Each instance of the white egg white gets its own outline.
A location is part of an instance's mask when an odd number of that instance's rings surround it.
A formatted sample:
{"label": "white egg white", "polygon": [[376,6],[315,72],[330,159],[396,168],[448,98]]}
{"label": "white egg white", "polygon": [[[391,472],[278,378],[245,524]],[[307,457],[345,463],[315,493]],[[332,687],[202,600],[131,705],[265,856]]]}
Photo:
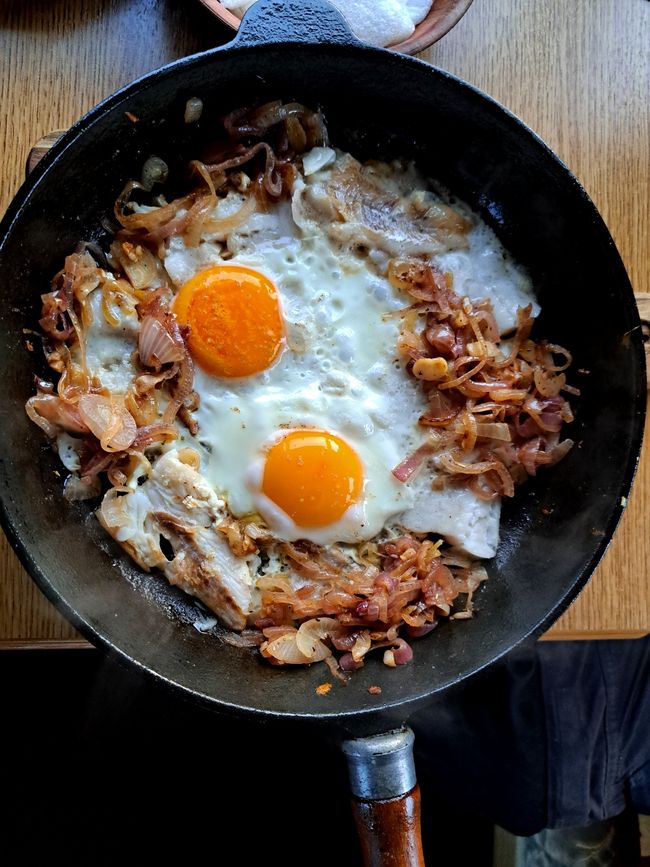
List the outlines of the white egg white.
{"label": "white egg white", "polygon": [[102,309],[102,291],[97,289],[89,295],[88,300],[92,321],[85,329],[86,351],[86,362],[90,373],[100,380],[101,384],[115,394],[122,394],[128,391],[134,372],[133,355],[137,347],[137,337],[139,330],[139,321],[135,309],[122,309],[113,311],[118,321],[116,325],[111,325],[107,320]]}
{"label": "white egg white", "polygon": [[[417,421],[427,405],[419,384],[407,374],[397,354],[401,310],[411,301],[392,287],[385,276],[386,254],[377,248],[358,256],[332,242],[316,222],[296,225],[289,202],[282,202],[270,210],[252,213],[240,227],[225,236],[218,232],[206,233],[197,247],[188,247],[179,235],[167,241],[165,267],[177,289],[204,269],[223,263],[255,269],[272,280],[278,291],[286,329],[286,345],[276,362],[265,372],[241,379],[215,378],[196,365],[194,386],[201,400],[196,416],[200,428],[195,440],[186,433],[171,449],[193,444],[202,455],[201,474],[237,517],[260,513],[277,539],[307,538],[319,544],[352,543],[376,537],[384,528],[439,533],[477,557],[493,556],[498,542],[500,501],[486,503],[466,489],[431,487],[435,471],[430,464],[406,484],[398,482],[390,471],[422,443],[427,434]],[[304,428],[327,430],[346,440],[357,454],[364,468],[363,495],[335,524],[319,529],[299,527],[264,495],[262,483],[265,454],[270,444],[289,430]],[[532,303],[534,315],[538,311],[527,276],[508,257],[492,231],[473,214],[467,249],[445,252],[431,259],[439,268],[453,272],[455,292],[476,300],[489,296],[502,334],[515,326],[517,307]],[[88,330],[88,357],[94,373],[110,388],[123,392],[132,373],[136,323],[127,320],[116,330],[102,324],[103,317],[97,316],[97,325]],[[305,183],[324,184],[337,154],[330,149],[320,148],[306,158]],[[222,218],[239,210],[245,198],[232,192],[218,204],[214,217]],[[414,173],[411,168],[387,182],[412,188]]]}
{"label": "white egg white", "polygon": [[[196,417],[200,427],[199,441],[203,451],[202,472],[226,500],[235,516],[260,512],[279,539],[306,538],[323,545],[337,541],[352,542],[372,538],[411,502],[410,489],[397,481],[391,471],[422,438],[416,421],[426,406],[420,390],[408,380],[396,353],[400,317],[385,317],[406,303],[391,288],[387,280],[372,273],[364,260],[342,256],[322,236],[304,237],[290,217],[289,204],[278,206],[279,218],[267,226],[266,213],[238,233],[238,251],[226,261],[257,270],[271,279],[279,292],[287,331],[287,346],[273,367],[255,376],[233,380],[215,378],[197,368],[194,385],[201,398]],[[365,470],[362,499],[337,522],[326,528],[298,528],[264,496],[260,482],[251,485],[251,472],[261,481],[264,455],[268,445],[280,432],[298,428],[322,429],[339,434],[357,453]],[[172,278],[180,283],[193,271],[197,250],[181,250],[182,242],[174,238],[165,264]]]}

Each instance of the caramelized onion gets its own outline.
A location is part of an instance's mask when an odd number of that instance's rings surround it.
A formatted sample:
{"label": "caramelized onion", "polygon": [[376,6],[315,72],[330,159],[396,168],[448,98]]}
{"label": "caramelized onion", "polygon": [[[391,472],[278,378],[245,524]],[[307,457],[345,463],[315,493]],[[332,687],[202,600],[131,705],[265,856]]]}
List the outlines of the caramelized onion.
{"label": "caramelized onion", "polygon": [[28,399],[25,407],[28,417],[36,424],[51,438],[56,437],[62,430],[72,434],[84,434],[89,432],[89,427],[79,412],[76,406],[68,403],[57,396],[46,394],[40,394]]}
{"label": "caramelized onion", "polygon": [[107,397],[97,394],[88,394],[80,396],[79,405],[79,415],[83,421],[100,442],[102,449],[108,452],[115,452],[127,449],[134,441],[137,431],[137,427],[133,417],[118,399]]}
{"label": "caramelized onion", "polygon": [[138,337],[138,350],[141,362],[145,366],[157,369],[162,365],[173,362],[181,361],[185,355],[185,347],[181,348],[158,318],[147,314],[142,320]]}
{"label": "caramelized onion", "polygon": [[477,423],[476,432],[478,437],[493,439],[503,441],[510,441],[512,437],[509,425],[505,423]]}
{"label": "caramelized onion", "polygon": [[256,200],[253,195],[249,195],[244,201],[238,211],[226,217],[208,217],[204,222],[203,227],[205,231],[218,234],[225,237],[247,220],[250,215],[256,210]]}
{"label": "caramelized onion", "polygon": [[514,486],[512,478],[510,474],[502,462],[497,460],[483,461],[471,464],[466,464],[459,461],[449,453],[439,455],[438,459],[439,465],[448,472],[452,474],[469,475],[476,475],[488,473],[492,471],[496,472],[501,480],[503,487],[502,492],[504,496],[514,496]]}
{"label": "caramelized onion", "polygon": [[556,344],[546,343],[546,342],[542,344],[542,348],[548,353],[552,355],[559,355],[563,357],[564,361],[558,365],[552,362],[547,360],[544,365],[547,371],[558,372],[565,371],[571,364],[573,360],[570,352],[564,348]]}
{"label": "caramelized onion", "polygon": [[297,629],[290,632],[286,632],[278,638],[261,645],[261,653],[266,657],[279,664],[293,664],[304,665],[314,661],[300,652],[296,643]]}
{"label": "caramelized onion", "polygon": [[124,212],[125,206],[129,203],[132,192],[137,189],[143,189],[142,185],[134,181],[129,181],[116,201],[114,209],[115,217],[128,234],[133,233],[160,239],[174,233],[170,228],[179,210],[190,208],[195,198],[192,194],[175,200],[159,207],[127,214]]}
{"label": "caramelized onion", "polygon": [[[239,140],[250,137],[261,137],[282,124],[290,146],[298,153],[305,149],[327,144],[327,133],[320,113],[314,112],[297,102],[284,104],[278,100],[266,103],[256,108],[238,109],[225,116],[222,120],[226,130],[232,139]],[[296,131],[299,126],[302,130],[302,136]]]}
{"label": "caramelized onion", "polygon": [[435,447],[430,443],[424,443],[397,466],[392,470],[392,474],[399,482],[407,482],[421,467],[424,463],[427,457],[434,453]]}
{"label": "caramelized onion", "polygon": [[431,345],[434,351],[448,358],[452,357],[456,343],[456,336],[450,325],[446,322],[441,322],[429,327],[425,332],[425,336],[427,340]]}
{"label": "caramelized onion", "polygon": [[554,374],[538,367],[534,371],[534,379],[538,392],[545,397],[554,397],[558,395],[566,383],[566,378],[563,373]]}
{"label": "caramelized onion", "polygon": [[60,291],[55,291],[41,296],[42,304],[42,315],[39,324],[43,331],[56,341],[66,341],[73,335],[74,329],[67,313],[68,303],[64,293]]}
{"label": "caramelized onion", "polygon": [[134,289],[143,290],[152,287],[157,281],[160,270],[160,262],[149,249],[139,244],[135,245],[129,242],[116,242],[111,245],[111,253],[119,263]]}
{"label": "caramelized onion", "polygon": [[338,661],[341,669],[345,672],[349,672],[357,670],[363,667],[364,664],[362,659],[356,660],[353,657],[351,653],[344,653]]}
{"label": "caramelized onion", "polygon": [[[484,367],[486,363],[486,359],[481,359],[476,363],[474,367],[462,374],[450,380],[445,381],[438,384],[439,389],[450,389],[456,387],[472,377]],[[468,356],[456,360],[455,365],[456,372],[462,366],[466,364],[476,362],[476,358]]]}
{"label": "caramelized onion", "polygon": [[172,441],[178,438],[178,430],[174,426],[166,424],[162,423],[156,423],[139,428],[130,446],[131,450],[141,450],[154,443],[164,443]]}
{"label": "caramelized onion", "polygon": [[407,626],[406,632],[409,638],[419,638],[428,634],[436,628],[438,624],[438,621],[434,621],[430,623],[426,623],[419,627]]}
{"label": "caramelized onion", "polygon": [[332,653],[330,649],[323,643],[323,639],[327,638],[331,630],[337,626],[337,621],[331,618],[322,617],[309,620],[301,624],[296,635],[296,644],[298,651],[304,655],[309,661],[314,662],[320,661]]}
{"label": "caramelized onion", "polygon": [[392,651],[394,663],[396,665],[401,665],[405,664],[413,659],[413,652],[410,646],[402,639],[398,638]]}

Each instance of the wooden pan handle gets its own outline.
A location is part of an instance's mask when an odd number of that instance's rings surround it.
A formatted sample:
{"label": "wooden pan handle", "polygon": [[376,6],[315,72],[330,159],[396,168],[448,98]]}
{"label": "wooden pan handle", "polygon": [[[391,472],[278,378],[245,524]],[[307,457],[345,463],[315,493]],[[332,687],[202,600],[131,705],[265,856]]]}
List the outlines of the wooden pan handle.
{"label": "wooden pan handle", "polygon": [[372,801],[353,798],[353,810],[362,850],[364,867],[425,867],[421,838],[420,821],[420,787],[416,785],[409,793],[393,799]]}
{"label": "wooden pan handle", "polygon": [[28,156],[26,164],[26,175],[33,171],[43,157],[59,139],[65,132],[65,130],[56,130],[49,133],[39,140],[31,149]]}
{"label": "wooden pan handle", "polygon": [[371,737],[344,741],[342,747],[347,760],[353,799],[353,809],[363,856],[364,867],[424,867],[420,822],[420,795],[416,780],[413,752],[414,735],[410,729],[404,728]]}

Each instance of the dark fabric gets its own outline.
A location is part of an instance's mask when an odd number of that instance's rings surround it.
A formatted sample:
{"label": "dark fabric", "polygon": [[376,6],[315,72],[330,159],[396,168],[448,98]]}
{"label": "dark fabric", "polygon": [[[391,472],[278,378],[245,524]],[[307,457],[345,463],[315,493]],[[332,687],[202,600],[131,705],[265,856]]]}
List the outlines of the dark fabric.
{"label": "dark fabric", "polygon": [[546,756],[546,733],[538,655],[535,644],[531,642],[518,648],[486,672],[478,675],[461,687],[445,694],[411,719],[410,723],[416,734],[416,762],[424,798],[437,799],[455,809],[486,818],[516,834],[527,835],[534,833],[547,825]]}
{"label": "dark fabric", "polygon": [[555,642],[530,643],[517,649],[503,661],[462,687],[440,698],[410,721],[416,733],[417,765],[423,788],[433,799],[444,799],[455,809],[476,813],[518,835],[530,835],[544,828],[582,827],[617,816],[628,805],[639,813],[650,813],[650,637],[634,640]]}
{"label": "dark fabric", "polygon": [[642,639],[602,641],[539,643],[538,651],[548,734],[548,826],[553,828],[583,825],[617,816],[629,802],[639,813],[650,813],[650,636]]}

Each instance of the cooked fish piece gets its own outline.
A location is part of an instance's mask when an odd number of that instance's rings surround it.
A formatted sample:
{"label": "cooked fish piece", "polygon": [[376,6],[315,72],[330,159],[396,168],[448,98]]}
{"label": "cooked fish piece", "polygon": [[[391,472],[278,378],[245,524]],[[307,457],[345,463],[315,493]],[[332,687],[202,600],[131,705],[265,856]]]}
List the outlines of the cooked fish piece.
{"label": "cooked fish piece", "polygon": [[181,459],[178,451],[170,451],[159,458],[153,467],[150,477],[133,491],[124,493],[113,489],[107,493],[98,512],[100,523],[143,569],[159,568],[171,583],[199,599],[232,630],[244,629],[251,604],[253,581],[247,561],[233,554],[224,535],[217,530],[225,515],[224,503],[196,470]]}
{"label": "cooked fish piece", "polygon": [[415,497],[411,507],[400,516],[400,524],[414,532],[437,532],[453,545],[475,557],[490,558],[495,555],[499,540],[499,525],[501,506],[500,497],[488,502],[479,498],[465,487],[447,487],[440,490],[433,488],[429,473],[423,472],[409,483]]}
{"label": "cooked fish piece", "polygon": [[462,250],[468,247],[467,234],[472,225],[457,209],[451,208],[435,195],[417,187],[421,181],[412,168],[379,162],[362,164],[349,155],[339,153],[335,165],[313,173],[295,184],[292,202],[294,220],[308,234],[315,232],[315,227],[325,225],[333,243],[353,247],[361,245],[392,255],[435,255],[452,250]]}

